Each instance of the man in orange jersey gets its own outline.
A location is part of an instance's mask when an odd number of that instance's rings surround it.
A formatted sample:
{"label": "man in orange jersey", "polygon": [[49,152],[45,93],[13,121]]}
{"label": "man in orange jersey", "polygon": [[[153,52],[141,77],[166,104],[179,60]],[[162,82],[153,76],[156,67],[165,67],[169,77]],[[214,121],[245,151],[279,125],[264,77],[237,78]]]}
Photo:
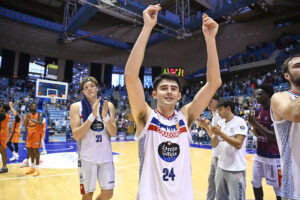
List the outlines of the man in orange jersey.
{"label": "man in orange jersey", "polygon": [[[18,150],[18,145],[20,134],[20,127],[22,123],[21,112],[22,111],[18,110],[16,111],[13,106],[15,105],[11,102],[9,103],[10,109],[15,117],[11,130],[11,134],[7,143],[8,148],[9,148],[13,155],[9,160],[12,161],[17,160],[19,159]],[[12,144],[13,142],[15,149],[13,149]]]}
{"label": "man in orange jersey", "polygon": [[8,172],[7,165],[6,167],[7,161],[6,146],[6,142],[9,135],[9,126],[10,116],[7,112],[11,109],[10,108],[8,104],[2,104],[0,108],[0,146],[0,151],[2,158],[3,166],[0,170],[0,173],[3,173]]}
{"label": "man in orange jersey", "polygon": [[42,129],[42,119],[43,119],[41,114],[37,112],[37,107],[36,103],[33,103],[30,108],[30,113],[25,115],[25,118],[24,127],[27,128],[27,137],[26,146],[28,149],[29,155],[31,158],[31,165],[30,169],[25,173],[27,174],[32,174],[33,172],[33,176],[39,176],[39,165],[40,157],[39,148],[41,147]]}

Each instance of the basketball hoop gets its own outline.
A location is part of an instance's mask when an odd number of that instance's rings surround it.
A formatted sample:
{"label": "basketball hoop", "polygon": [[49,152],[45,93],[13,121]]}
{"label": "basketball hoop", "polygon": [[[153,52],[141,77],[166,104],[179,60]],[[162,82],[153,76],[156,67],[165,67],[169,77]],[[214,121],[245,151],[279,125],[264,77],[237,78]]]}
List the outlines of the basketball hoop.
{"label": "basketball hoop", "polygon": [[49,95],[51,100],[51,104],[55,104],[56,102],[56,95]]}

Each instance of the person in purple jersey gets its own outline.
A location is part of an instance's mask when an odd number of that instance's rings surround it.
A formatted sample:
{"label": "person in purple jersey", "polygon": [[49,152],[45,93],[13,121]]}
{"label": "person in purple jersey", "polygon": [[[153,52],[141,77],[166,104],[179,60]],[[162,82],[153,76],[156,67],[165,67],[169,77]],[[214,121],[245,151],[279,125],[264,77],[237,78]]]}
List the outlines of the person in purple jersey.
{"label": "person in purple jersey", "polygon": [[248,123],[250,124],[253,129],[253,133],[257,138],[257,149],[253,165],[253,177],[251,182],[253,187],[255,198],[257,200],[262,200],[263,198],[262,178],[265,177],[267,184],[273,186],[276,196],[277,200],[281,200],[280,191],[281,175],[280,156],[276,140],[276,138],[270,113],[270,99],[274,93],[273,88],[265,85],[261,85],[255,92],[256,100],[261,106],[255,116],[251,114],[247,114]]}

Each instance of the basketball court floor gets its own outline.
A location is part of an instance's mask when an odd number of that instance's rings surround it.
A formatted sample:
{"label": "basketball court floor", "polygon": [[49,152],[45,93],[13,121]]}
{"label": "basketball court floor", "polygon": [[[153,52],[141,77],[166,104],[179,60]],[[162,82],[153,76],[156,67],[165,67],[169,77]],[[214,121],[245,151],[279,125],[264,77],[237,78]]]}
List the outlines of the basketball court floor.
{"label": "basketball court floor", "polygon": [[[81,199],[79,187],[79,177],[77,171],[77,165],[76,142],[50,142],[46,144],[48,154],[42,156],[42,163],[40,166],[40,177],[34,177],[31,175],[25,175],[27,168],[20,168],[20,163],[16,162],[9,162],[8,166],[9,172],[4,174],[0,174],[0,200],[15,200],[19,199],[26,200],[70,200]],[[112,147],[114,154],[114,160],[116,171],[116,186],[114,192],[113,200],[135,200],[138,188],[138,174],[139,170],[138,149],[137,141],[125,141],[123,142],[112,142]],[[191,148],[192,174],[195,200],[204,200],[206,196],[208,181],[207,181],[210,168],[210,164],[212,152],[209,146],[201,145],[193,146]],[[247,154],[247,173],[246,171],[247,184],[246,199],[250,200],[254,198],[251,182],[252,174],[252,168],[254,155],[253,152]],[[272,187],[265,184],[265,180],[263,180],[264,195],[264,199],[268,200],[272,200],[276,199],[274,192]],[[20,142],[19,146],[20,156],[19,162],[23,161],[26,156],[25,144]],[[98,184],[95,194],[101,193]],[[9,151],[8,158],[12,157]]]}

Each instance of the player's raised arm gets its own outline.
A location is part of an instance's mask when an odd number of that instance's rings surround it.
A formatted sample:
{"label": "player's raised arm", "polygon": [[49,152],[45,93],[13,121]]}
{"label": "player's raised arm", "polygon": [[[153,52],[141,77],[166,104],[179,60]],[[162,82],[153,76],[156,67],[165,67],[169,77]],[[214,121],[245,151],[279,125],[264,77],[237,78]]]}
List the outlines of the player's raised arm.
{"label": "player's raised arm", "polygon": [[189,128],[193,122],[196,118],[200,116],[200,115],[207,106],[209,102],[219,87],[221,86],[222,82],[220,74],[220,70],[215,38],[219,27],[217,23],[213,19],[209,17],[205,14],[203,14],[203,23],[202,27],[205,40],[207,48],[207,72],[206,76],[207,80],[206,84],[198,91],[194,98],[192,102],[185,106],[181,110],[187,119]]}
{"label": "player's raised arm", "polygon": [[145,101],[145,97],[143,87],[140,79],[139,78],[139,73],[144,57],[146,45],[152,30],[155,25],[157,21],[157,14],[161,8],[159,4],[157,5],[152,5],[148,6],[146,10],[144,10],[143,15],[144,21],[144,25],[140,34],[131,52],[125,67],[125,82],[128,94],[129,100],[130,105],[133,117],[138,127],[139,126],[143,126],[150,112],[150,108]]}

